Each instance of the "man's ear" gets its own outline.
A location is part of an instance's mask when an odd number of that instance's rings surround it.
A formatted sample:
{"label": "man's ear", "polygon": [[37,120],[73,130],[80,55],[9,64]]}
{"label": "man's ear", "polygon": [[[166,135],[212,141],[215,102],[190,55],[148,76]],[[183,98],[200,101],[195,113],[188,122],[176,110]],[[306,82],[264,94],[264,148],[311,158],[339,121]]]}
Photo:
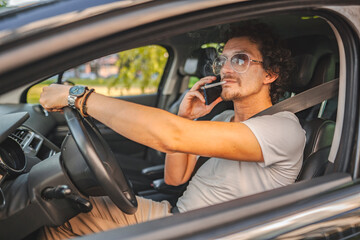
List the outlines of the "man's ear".
{"label": "man's ear", "polygon": [[279,76],[279,74],[269,71],[267,71],[265,76],[264,83],[265,84],[270,84],[276,80]]}

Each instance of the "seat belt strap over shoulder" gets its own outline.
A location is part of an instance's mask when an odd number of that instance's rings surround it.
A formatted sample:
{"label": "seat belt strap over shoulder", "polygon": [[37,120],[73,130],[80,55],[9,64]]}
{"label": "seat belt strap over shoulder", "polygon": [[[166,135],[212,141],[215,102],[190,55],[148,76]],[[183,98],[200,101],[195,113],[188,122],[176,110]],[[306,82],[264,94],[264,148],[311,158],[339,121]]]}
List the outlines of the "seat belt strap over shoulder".
{"label": "seat belt strap over shoulder", "polygon": [[[287,111],[294,113],[296,113],[316,105],[334,97],[338,94],[339,86],[339,79],[337,78],[335,79],[317,86],[300,93],[294,96],[276,104],[260,112],[252,117],[256,117],[266,115],[270,115],[274,114],[278,112]],[[210,158],[201,156],[200,156],[197,161],[194,169],[193,176],[199,168]]]}
{"label": "seat belt strap over shoulder", "polygon": [[265,115],[271,115],[283,111],[288,111],[294,113],[296,113],[309,108],[334,97],[338,94],[339,86],[339,80],[338,78],[322,84],[307,90],[276,104],[253,116],[254,117]]}

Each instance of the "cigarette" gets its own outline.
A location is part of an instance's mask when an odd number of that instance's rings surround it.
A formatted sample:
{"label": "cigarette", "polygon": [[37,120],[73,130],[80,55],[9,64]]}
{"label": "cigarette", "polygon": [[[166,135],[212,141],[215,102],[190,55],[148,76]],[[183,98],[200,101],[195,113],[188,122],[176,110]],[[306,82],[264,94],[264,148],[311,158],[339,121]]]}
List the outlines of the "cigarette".
{"label": "cigarette", "polygon": [[202,90],[214,87],[225,84],[226,82],[227,81],[222,81],[220,82],[214,83],[205,85],[201,87]]}

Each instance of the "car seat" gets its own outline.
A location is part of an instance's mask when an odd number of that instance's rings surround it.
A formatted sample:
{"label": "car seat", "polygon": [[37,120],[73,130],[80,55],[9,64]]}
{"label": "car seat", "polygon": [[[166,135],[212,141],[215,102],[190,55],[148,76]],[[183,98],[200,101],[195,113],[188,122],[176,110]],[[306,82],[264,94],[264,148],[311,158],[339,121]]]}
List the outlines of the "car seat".
{"label": "car seat", "polygon": [[[330,108],[324,112],[324,105],[319,104],[309,109],[297,113],[300,122],[306,132],[306,143],[304,151],[304,157],[303,166],[296,181],[309,179],[323,175],[326,171],[328,163],[328,157],[332,140],[334,135],[335,125],[336,108]],[[310,37],[300,38],[290,41],[292,52],[296,55],[297,69],[296,77],[293,79],[291,88],[294,94],[335,79],[336,65],[336,59],[333,48],[327,38],[312,36]],[[331,100],[334,106],[337,102],[337,98],[325,101],[328,105]],[[326,115],[331,118],[322,118]]]}

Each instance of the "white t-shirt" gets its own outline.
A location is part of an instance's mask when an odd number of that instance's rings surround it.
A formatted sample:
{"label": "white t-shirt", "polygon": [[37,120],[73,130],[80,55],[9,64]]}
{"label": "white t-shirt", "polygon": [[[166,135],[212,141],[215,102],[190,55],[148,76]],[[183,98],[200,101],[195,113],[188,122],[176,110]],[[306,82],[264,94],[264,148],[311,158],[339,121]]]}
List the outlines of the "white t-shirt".
{"label": "white t-shirt", "polygon": [[[247,125],[256,137],[261,147],[264,159],[264,162],[252,162],[229,160],[218,158],[211,158],[202,165],[192,179],[182,197],[178,199],[177,206],[180,212],[183,212],[223,202],[283,186],[293,183],[297,177],[301,168],[303,159],[303,152],[305,145],[305,132],[302,128],[296,116],[290,112],[280,112],[273,115],[268,115],[251,118],[243,122]],[[234,110],[228,110],[213,118],[213,121],[220,121],[229,122],[234,115]]]}

